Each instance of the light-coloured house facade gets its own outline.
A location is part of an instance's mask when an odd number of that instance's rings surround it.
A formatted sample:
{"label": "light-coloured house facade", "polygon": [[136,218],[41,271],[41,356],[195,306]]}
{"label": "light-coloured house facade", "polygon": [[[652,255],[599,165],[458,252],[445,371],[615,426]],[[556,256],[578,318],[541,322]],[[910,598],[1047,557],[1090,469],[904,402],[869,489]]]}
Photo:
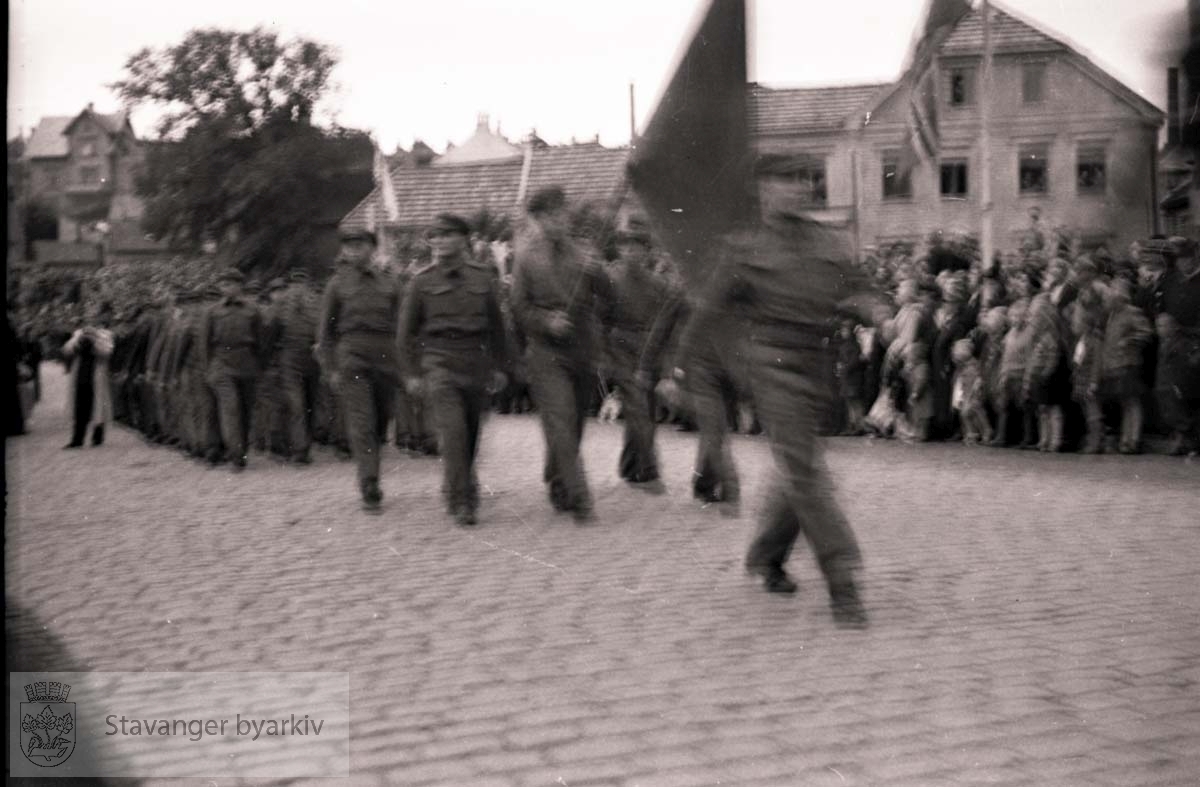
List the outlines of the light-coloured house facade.
{"label": "light-coloured house facade", "polygon": [[1157,231],[1156,148],[1164,113],[1112,77],[1070,44],[1006,9],[992,7],[992,89],[984,89],[982,17],[978,9],[969,12],[941,42],[935,60],[938,142],[936,158],[923,157],[910,172],[904,165],[911,138],[910,83],[787,90],[751,86],[750,124],[759,154],[791,161],[786,178],[773,177],[763,188],[790,189],[798,205],[853,220],[861,246],[897,240],[920,240],[936,230],[980,234],[983,161],[981,110],[986,101],[990,110],[990,177],[996,249],[1015,249],[1030,225],[1030,210],[1037,207],[1042,227],[1062,227],[1091,245],[1104,241],[1113,251]]}

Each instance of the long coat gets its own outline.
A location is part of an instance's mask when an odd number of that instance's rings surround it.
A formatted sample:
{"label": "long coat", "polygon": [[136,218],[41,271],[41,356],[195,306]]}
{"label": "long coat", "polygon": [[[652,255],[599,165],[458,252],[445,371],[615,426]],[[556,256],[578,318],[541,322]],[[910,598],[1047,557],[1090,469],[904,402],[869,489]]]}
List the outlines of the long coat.
{"label": "long coat", "polygon": [[[109,362],[114,346],[113,332],[102,328],[94,328],[93,350],[95,357],[92,377],[93,403],[91,419],[88,424],[89,430],[96,426],[106,425],[112,420],[113,411],[109,378]],[[67,402],[68,415],[74,416],[75,408],[74,396],[79,387],[77,377],[80,366],[79,360],[76,356],[83,336],[83,329],[77,329],[63,347],[63,355],[72,359],[69,374],[69,389],[72,393]]]}

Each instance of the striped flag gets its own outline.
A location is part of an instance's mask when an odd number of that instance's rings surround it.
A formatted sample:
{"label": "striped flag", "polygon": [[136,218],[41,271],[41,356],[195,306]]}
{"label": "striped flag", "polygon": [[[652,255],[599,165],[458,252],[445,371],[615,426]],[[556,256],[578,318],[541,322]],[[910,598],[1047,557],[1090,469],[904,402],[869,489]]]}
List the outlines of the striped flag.
{"label": "striped flag", "polygon": [[911,170],[917,160],[935,160],[940,146],[939,117],[941,73],[937,66],[936,52],[943,40],[972,8],[967,0],[927,0],[921,21],[916,28],[916,36],[910,48],[908,63],[902,78],[909,88],[909,149],[901,166],[901,170]]}

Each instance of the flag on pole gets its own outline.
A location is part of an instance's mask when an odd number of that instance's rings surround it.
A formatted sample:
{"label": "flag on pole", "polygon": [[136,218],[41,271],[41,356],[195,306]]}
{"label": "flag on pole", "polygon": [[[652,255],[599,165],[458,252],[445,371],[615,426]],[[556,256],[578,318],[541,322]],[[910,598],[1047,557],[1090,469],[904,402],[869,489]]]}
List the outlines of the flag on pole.
{"label": "flag on pole", "polygon": [[918,160],[931,160],[937,157],[940,144],[939,117],[941,73],[937,66],[936,51],[944,39],[971,9],[968,0],[927,0],[921,19],[916,28],[916,35],[910,49],[907,63],[902,80],[909,89],[909,139],[905,157],[900,169],[910,171]]}
{"label": "flag on pole", "polygon": [[387,160],[377,143],[373,141],[374,152],[373,171],[374,186],[379,189],[387,221],[394,222],[398,216],[398,204],[393,183],[391,179]]}
{"label": "flag on pole", "polygon": [[708,0],[705,11],[650,119],[644,134],[637,140],[629,165],[629,181],[664,243],[686,277],[694,280],[703,274],[716,238],[753,215],[752,172],[747,111],[747,49],[745,0]]}

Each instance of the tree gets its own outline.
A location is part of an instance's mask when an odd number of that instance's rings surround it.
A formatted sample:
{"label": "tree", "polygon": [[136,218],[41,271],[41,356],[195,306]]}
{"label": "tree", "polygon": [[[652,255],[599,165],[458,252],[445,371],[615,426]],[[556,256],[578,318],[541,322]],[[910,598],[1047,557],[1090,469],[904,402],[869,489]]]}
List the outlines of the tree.
{"label": "tree", "polygon": [[327,46],[303,39],[283,42],[273,33],[259,29],[248,32],[207,29],[191,31],[179,44],[161,49],[143,49],[126,61],[126,78],[112,85],[128,104],[153,104],[164,110],[158,129],[161,139],[148,147],[138,189],[147,202],[144,229],[178,248],[197,249],[212,240],[241,268],[270,274],[297,263],[309,246],[318,225],[329,223],[328,196],[347,171],[365,171],[367,191],[373,150],[369,138],[361,132],[337,128],[323,129],[314,123],[314,113],[327,88],[336,59]]}

